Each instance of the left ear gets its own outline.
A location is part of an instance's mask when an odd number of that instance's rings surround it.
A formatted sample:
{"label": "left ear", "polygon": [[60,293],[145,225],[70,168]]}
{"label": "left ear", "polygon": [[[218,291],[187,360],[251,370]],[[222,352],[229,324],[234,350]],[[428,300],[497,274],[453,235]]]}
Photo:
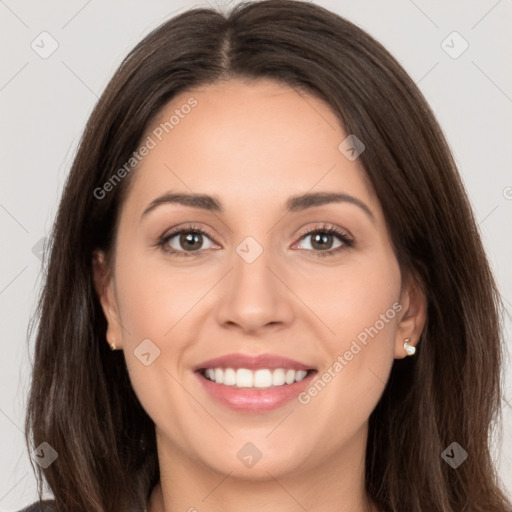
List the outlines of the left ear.
{"label": "left ear", "polygon": [[416,347],[426,322],[427,314],[427,298],[422,288],[417,280],[409,273],[408,277],[404,280],[400,297],[400,303],[402,307],[399,314],[399,319],[396,332],[395,347],[395,358],[399,359],[403,358],[407,355],[404,349],[404,339],[409,338],[408,344]]}

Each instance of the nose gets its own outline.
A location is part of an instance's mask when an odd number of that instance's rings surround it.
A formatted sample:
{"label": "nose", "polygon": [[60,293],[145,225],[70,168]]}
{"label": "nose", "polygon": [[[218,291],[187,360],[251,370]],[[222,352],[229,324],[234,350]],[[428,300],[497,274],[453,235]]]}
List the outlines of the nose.
{"label": "nose", "polygon": [[286,285],[287,279],[286,271],[270,258],[270,251],[263,250],[260,256],[253,261],[247,260],[235,253],[233,257],[233,267],[224,280],[220,303],[217,309],[218,323],[224,327],[241,330],[246,333],[256,334],[263,330],[282,328],[292,322],[294,311],[293,302],[293,294]]}

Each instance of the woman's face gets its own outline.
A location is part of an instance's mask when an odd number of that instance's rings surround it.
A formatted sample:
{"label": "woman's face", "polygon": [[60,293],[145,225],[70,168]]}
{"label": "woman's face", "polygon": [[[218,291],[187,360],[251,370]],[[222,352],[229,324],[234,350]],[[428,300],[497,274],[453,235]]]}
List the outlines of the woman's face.
{"label": "woman's face", "polygon": [[[419,337],[424,319],[423,298],[403,280],[379,203],[367,180],[359,158],[341,128],[334,113],[319,99],[267,80],[250,83],[232,80],[178,95],[164,110],[142,138],[147,148],[136,170],[120,215],[112,274],[99,291],[108,322],[107,339],[123,349],[133,387],[143,406],[156,425],[159,453],[196,462],[214,470],[255,479],[308,471],[339,457],[359,465],[366,441],[368,418],[382,394],[394,359],[404,357],[403,340],[409,336],[413,345]],[[201,201],[172,201],[175,194],[204,196]],[[209,377],[227,383],[213,382],[196,369],[208,368]]]}

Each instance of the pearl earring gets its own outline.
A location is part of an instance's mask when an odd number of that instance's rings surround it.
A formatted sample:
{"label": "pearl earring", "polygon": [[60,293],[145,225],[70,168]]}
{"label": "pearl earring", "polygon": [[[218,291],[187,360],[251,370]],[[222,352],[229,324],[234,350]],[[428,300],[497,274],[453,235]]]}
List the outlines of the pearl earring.
{"label": "pearl earring", "polygon": [[416,350],[417,349],[413,346],[409,345],[410,338],[406,338],[404,341],[404,348],[407,354],[407,356],[411,356],[415,354]]}

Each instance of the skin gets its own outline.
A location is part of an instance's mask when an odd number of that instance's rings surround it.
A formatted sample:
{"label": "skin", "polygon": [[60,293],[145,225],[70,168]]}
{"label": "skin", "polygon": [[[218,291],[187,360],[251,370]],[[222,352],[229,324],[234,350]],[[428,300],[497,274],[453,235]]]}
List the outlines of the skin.
{"label": "skin", "polygon": [[[177,95],[150,127],[145,136],[193,96],[199,103],[138,165],[120,214],[112,272],[100,250],[95,255],[95,282],[108,323],[107,340],[123,349],[133,388],[156,427],[161,480],[152,493],[148,508],[149,512],[201,511],[360,512],[378,509],[368,500],[364,488],[364,462],[369,418],[384,389],[394,359],[406,357],[402,342],[409,336],[411,346],[417,343],[425,322],[426,304],[424,295],[412,281],[402,279],[382,210],[359,159],[350,162],[337,148],[346,137],[333,111],[321,100],[272,81],[247,82],[231,80]],[[235,412],[215,402],[204,390],[191,368],[203,361],[229,353],[270,353],[292,358],[325,372],[347,350],[357,335],[373,324],[396,302],[403,307],[325,387],[305,405],[294,400],[273,411],[256,414]],[[373,221],[359,206],[346,202],[328,204],[286,214],[284,207],[289,196],[319,191],[347,193],[363,202],[373,212]],[[213,194],[226,210],[219,214],[178,204],[163,204],[141,218],[142,211],[157,197],[168,191]],[[168,244],[189,257],[171,255],[155,244],[162,235],[189,222],[208,232],[194,253],[175,236]],[[314,235],[301,235],[325,223],[352,235],[355,244],[331,256],[317,255],[342,244],[336,234],[325,248],[314,246]],[[147,337],[160,349],[160,355],[147,367],[134,354],[135,348]],[[252,264],[240,257],[235,248],[249,235],[264,249]],[[250,469],[240,462],[236,453],[249,441],[261,451],[263,457]]]}

